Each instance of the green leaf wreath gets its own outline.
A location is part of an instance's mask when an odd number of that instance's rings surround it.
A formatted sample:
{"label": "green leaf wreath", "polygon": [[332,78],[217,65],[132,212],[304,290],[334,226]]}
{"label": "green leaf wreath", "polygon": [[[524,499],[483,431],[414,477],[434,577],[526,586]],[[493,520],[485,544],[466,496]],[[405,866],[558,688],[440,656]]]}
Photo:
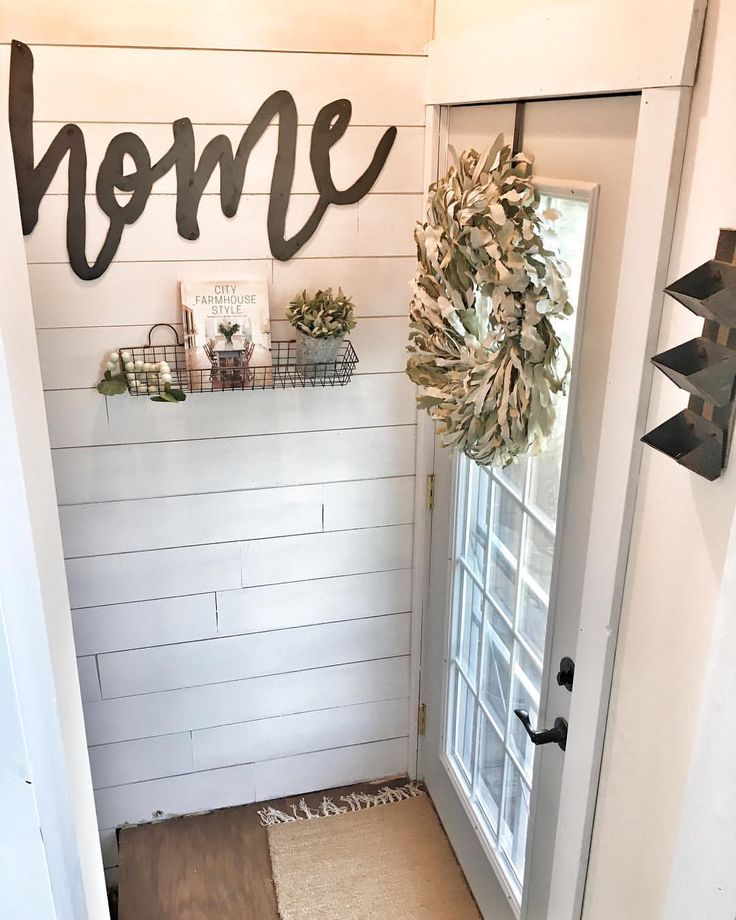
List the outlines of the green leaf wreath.
{"label": "green leaf wreath", "polygon": [[505,466],[522,454],[541,451],[552,431],[555,419],[554,395],[563,391],[571,367],[552,320],[573,313],[564,279],[570,271],[543,243],[542,233],[557,212],[540,213],[540,196],[531,181],[531,159],[522,154],[514,155],[500,135],[484,155],[471,149],[454,158],[448,174],[430,187],[426,222],[417,224],[415,232],[419,266],[413,282],[407,374],[422,389],[417,402],[439,425],[443,443],[483,465]]}

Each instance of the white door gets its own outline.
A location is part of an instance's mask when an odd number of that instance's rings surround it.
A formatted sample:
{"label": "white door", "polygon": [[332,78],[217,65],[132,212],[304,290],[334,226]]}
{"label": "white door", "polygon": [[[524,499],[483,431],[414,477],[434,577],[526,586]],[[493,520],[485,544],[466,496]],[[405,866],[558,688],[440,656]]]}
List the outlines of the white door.
{"label": "white door", "polygon": [[448,141],[457,149],[485,147],[502,130],[510,141],[517,116],[523,151],[532,154],[543,206],[559,210],[556,245],[571,267],[570,292],[576,315],[558,326],[574,360],[570,393],[559,401],[557,426],[548,452],[503,469],[488,470],[435,445],[435,497],[432,525],[429,601],[425,615],[421,697],[427,708],[426,733],[420,744],[420,768],[485,917],[494,920],[520,915],[529,920],[573,920],[548,913],[551,868],[555,853],[559,800],[563,771],[575,771],[575,725],[570,725],[565,752],[555,742],[534,745],[515,709],[527,714],[531,730],[547,730],[568,720],[571,691],[557,680],[562,658],[575,659],[578,649],[579,611],[608,363],[617,359],[610,347],[640,97],[631,96],[526,103],[521,114],[513,104],[451,108]]}

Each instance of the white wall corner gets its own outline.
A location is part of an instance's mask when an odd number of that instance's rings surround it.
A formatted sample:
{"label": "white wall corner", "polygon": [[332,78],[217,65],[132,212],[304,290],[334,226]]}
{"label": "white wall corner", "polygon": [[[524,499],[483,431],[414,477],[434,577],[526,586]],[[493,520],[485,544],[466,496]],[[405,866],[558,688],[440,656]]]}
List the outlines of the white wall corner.
{"label": "white wall corner", "polygon": [[736,721],[733,717],[733,702],[736,698],[736,540],[736,513],[731,528],[720,594],[710,644],[710,650],[690,766],[663,920],[690,920],[694,917],[706,917],[710,920],[732,920],[736,914],[736,836],[733,817],[736,812],[736,787],[732,766],[736,757]]}
{"label": "white wall corner", "polygon": [[6,205],[0,230],[2,296],[0,306],[0,479],[4,486],[0,521],[0,593],[19,706],[56,911],[59,920],[100,920],[109,916],[97,829],[72,631],[44,401],[9,134],[5,125],[0,132],[0,185]]}

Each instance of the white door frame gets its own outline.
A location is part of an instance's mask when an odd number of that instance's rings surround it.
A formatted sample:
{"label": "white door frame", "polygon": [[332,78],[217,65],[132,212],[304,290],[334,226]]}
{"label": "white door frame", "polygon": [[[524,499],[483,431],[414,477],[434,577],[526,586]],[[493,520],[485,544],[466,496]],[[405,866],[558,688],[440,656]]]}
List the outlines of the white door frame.
{"label": "white door frame", "polygon": [[[571,702],[570,723],[575,725],[575,763],[565,773],[562,786],[549,907],[549,920],[571,920],[581,915],[609,701],[642,449],[639,439],[644,430],[651,383],[651,356],[659,326],[683,160],[691,96],[691,87],[676,85],[642,89],[612,341],[612,353],[628,355],[625,363],[611,363],[605,400],[581,607],[579,638],[576,654],[576,686]],[[422,617],[428,603],[428,563],[432,517],[426,502],[426,482],[433,469],[434,427],[424,413],[418,414],[417,483],[414,546],[414,652],[422,647]],[[425,187],[438,176],[439,154],[446,140],[449,109],[444,106],[428,106]],[[421,662],[413,668],[412,701],[421,700]],[[507,96],[480,100],[488,103],[510,101]],[[699,44],[701,20],[692,40]],[[597,88],[596,93],[615,91],[615,79],[610,90]]]}

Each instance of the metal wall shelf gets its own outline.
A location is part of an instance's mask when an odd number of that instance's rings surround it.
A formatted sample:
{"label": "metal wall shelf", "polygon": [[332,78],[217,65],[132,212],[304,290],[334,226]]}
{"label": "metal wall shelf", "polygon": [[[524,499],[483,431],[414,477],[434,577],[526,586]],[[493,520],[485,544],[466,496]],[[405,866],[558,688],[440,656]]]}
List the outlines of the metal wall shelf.
{"label": "metal wall shelf", "polygon": [[[254,364],[246,351],[246,358],[224,364],[217,360],[209,361],[206,367],[192,367],[191,357],[179,340],[177,331],[168,324],[158,324],[151,329],[147,345],[122,346],[118,353],[129,352],[133,362],[154,365],[164,362],[168,365],[171,378],[168,386],[188,394],[236,391],[297,388],[338,387],[349,383],[359,359],[350,340],[342,341],[336,362],[315,364],[297,364],[295,340],[271,342],[270,364]],[[160,395],[167,390],[156,369],[149,372],[138,370],[134,374],[125,375],[130,395],[150,397]],[[167,344],[151,344],[152,332],[164,325],[174,332],[177,341]]]}

